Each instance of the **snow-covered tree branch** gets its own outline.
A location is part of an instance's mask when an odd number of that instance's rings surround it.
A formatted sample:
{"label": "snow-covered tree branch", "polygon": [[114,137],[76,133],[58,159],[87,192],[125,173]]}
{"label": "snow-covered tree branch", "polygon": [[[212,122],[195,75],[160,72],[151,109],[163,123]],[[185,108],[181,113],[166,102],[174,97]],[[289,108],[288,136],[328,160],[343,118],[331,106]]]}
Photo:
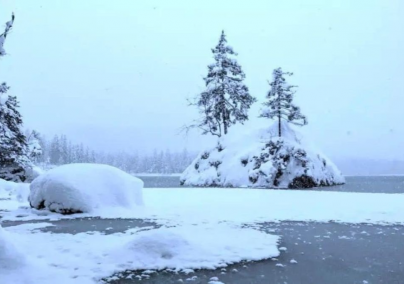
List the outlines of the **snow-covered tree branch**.
{"label": "snow-covered tree branch", "polygon": [[8,34],[12,28],[14,23],[15,16],[14,13],[13,13],[10,21],[6,22],[4,34],[3,32],[0,36],[0,56],[4,56],[6,53],[4,49],[4,43],[6,38]]}

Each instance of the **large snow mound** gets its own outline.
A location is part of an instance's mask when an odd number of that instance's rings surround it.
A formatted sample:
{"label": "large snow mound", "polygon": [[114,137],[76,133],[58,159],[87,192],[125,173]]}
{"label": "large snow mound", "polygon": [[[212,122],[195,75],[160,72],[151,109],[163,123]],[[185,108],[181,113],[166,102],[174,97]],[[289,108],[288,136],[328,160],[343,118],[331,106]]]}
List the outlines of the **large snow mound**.
{"label": "large snow mound", "polygon": [[37,209],[45,209],[64,214],[90,212],[108,207],[119,207],[132,208],[143,204],[142,191],[144,182],[114,167],[100,164],[70,164],[55,168],[39,176],[31,183],[29,199],[31,206]]}
{"label": "large snow mound", "polygon": [[225,137],[220,138],[215,145],[201,152],[200,154],[184,172],[181,177],[181,185],[200,186],[239,187],[291,188],[307,188],[340,184],[345,182],[344,178],[338,169],[330,160],[306,143],[301,135],[284,123],[282,127],[282,138],[278,137],[277,123],[271,127],[255,127],[251,125],[246,125],[234,129]]}

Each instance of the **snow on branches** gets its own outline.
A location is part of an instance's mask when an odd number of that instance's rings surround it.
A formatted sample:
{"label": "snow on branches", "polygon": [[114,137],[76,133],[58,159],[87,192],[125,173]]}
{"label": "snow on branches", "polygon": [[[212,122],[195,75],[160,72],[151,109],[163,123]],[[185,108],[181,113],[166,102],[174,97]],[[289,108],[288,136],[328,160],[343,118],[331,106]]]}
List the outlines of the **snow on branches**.
{"label": "snow on branches", "polygon": [[0,35],[0,56],[4,56],[6,53],[3,46],[6,38],[8,34],[12,28],[14,22],[15,16],[13,12],[12,15],[11,20],[6,23],[5,28],[5,29],[4,33]]}

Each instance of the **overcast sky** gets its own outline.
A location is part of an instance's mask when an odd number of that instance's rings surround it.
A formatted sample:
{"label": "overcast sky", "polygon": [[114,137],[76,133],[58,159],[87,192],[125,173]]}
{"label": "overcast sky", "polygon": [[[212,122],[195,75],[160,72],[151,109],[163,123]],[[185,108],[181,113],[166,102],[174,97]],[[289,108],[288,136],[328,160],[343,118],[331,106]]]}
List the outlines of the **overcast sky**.
{"label": "overcast sky", "polygon": [[8,56],[1,58],[0,77],[11,86],[10,94],[18,96],[26,127],[35,129],[49,137],[63,132],[75,142],[81,142],[97,150],[151,151],[155,148],[188,149],[197,150],[207,142],[196,133],[186,138],[177,134],[180,127],[195,118],[196,110],[186,106],[186,98],[194,96],[203,90],[208,64],[213,63],[211,48],[216,45],[222,29],[226,32],[229,44],[239,53],[238,59],[246,74],[246,84],[259,101],[249,113],[254,120],[269,87],[267,82],[273,69],[279,67],[295,73],[290,82],[299,86],[295,101],[309,119],[309,125],[301,129],[310,140],[331,157],[364,157],[404,159],[404,0],[312,1],[210,1],[163,1],[17,0],[0,0],[0,21],[5,23],[14,11],[16,15],[14,29],[7,39],[5,46]]}

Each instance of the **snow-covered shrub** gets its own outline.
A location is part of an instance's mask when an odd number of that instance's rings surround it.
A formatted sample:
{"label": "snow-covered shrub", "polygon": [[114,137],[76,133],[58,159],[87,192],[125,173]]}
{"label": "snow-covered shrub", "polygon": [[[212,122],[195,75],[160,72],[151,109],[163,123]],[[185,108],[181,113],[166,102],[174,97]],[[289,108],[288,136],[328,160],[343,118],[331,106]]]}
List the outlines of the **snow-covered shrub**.
{"label": "snow-covered shrub", "polygon": [[64,214],[91,212],[95,210],[110,207],[120,207],[131,208],[143,204],[142,195],[143,181],[128,174],[114,167],[100,164],[70,164],[55,168],[41,175],[31,183],[29,199],[31,207],[38,209],[45,209]]}
{"label": "snow-covered shrub", "polygon": [[234,129],[230,134],[218,140],[215,146],[204,150],[185,171],[181,177],[181,184],[193,186],[246,187],[283,188],[307,188],[340,184],[345,183],[344,178],[334,164],[328,159],[304,143],[301,135],[284,123],[282,129],[283,136],[279,139],[277,124],[269,128],[262,127],[245,134],[245,129],[255,129],[250,123]]}

